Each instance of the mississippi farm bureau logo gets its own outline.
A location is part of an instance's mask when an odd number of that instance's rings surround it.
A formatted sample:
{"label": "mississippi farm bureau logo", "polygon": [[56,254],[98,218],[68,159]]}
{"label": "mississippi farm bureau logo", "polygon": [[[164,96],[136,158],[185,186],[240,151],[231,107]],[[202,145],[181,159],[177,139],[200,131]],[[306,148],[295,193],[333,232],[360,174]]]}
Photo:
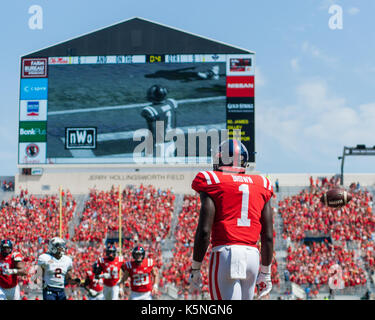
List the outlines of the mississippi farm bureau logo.
{"label": "mississippi farm bureau logo", "polygon": [[33,158],[37,157],[39,153],[40,149],[39,149],[38,145],[34,144],[30,144],[28,145],[27,145],[25,150],[28,157]]}
{"label": "mississippi farm bureau logo", "polygon": [[47,58],[24,58],[22,61],[22,78],[43,78],[47,77]]}

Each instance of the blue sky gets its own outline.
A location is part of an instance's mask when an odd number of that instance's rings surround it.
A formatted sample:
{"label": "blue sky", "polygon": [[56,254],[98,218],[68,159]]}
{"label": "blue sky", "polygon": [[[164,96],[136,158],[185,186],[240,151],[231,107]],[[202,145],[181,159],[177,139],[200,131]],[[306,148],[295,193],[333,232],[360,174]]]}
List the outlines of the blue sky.
{"label": "blue sky", "polygon": [[[336,157],[342,154],[343,146],[354,146],[359,143],[375,147],[375,38],[373,17],[375,10],[375,2],[371,0],[289,0],[285,1],[235,0],[198,1],[146,0],[131,1],[125,0],[70,0],[60,1],[42,0],[28,1],[24,0],[8,1],[2,3],[0,69],[0,106],[1,110],[0,125],[0,175],[14,175],[17,171],[17,160],[20,56],[54,44],[136,16],[151,20],[256,52],[256,133],[257,169],[262,172],[275,173],[340,173],[340,162]],[[345,164],[345,172],[360,173],[375,173],[375,157],[349,157]],[[31,30],[28,25],[30,6],[36,4],[43,8],[43,30]],[[343,28],[335,30],[329,29],[329,8],[335,4],[343,8]]]}

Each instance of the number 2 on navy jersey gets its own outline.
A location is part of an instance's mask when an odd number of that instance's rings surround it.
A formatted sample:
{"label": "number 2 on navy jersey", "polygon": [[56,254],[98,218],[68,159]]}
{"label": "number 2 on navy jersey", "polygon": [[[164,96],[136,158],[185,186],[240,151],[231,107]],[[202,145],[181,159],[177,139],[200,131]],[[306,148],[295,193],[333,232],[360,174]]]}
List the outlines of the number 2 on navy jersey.
{"label": "number 2 on navy jersey", "polygon": [[243,192],[242,193],[241,215],[241,217],[237,219],[237,226],[242,227],[250,227],[250,223],[251,221],[248,217],[249,194],[249,186],[246,184],[241,184],[239,187],[239,191]]}
{"label": "number 2 on navy jersey", "polygon": [[61,268],[56,268],[54,273],[54,277],[57,278],[61,278],[62,270]]}

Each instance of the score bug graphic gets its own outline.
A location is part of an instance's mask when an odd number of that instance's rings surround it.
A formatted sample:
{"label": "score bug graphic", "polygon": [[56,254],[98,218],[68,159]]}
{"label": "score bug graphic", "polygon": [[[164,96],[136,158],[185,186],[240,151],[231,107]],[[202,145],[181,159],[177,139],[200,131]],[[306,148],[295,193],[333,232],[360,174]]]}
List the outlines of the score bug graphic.
{"label": "score bug graphic", "polygon": [[67,149],[95,149],[96,147],[96,137],[97,133],[96,128],[92,127],[88,128],[66,128],[65,143],[66,150]]}

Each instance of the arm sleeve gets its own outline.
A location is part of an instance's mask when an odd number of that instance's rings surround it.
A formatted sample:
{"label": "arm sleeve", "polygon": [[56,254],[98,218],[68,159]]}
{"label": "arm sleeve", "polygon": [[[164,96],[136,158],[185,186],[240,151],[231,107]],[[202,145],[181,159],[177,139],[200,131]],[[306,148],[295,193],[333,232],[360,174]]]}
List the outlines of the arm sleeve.
{"label": "arm sleeve", "polygon": [[207,177],[202,173],[204,172],[199,172],[194,179],[191,186],[193,190],[194,190],[199,193],[200,192],[207,192],[208,190]]}
{"label": "arm sleeve", "polygon": [[103,272],[104,260],[101,256],[100,259],[99,257],[97,261],[99,268],[100,272]]}
{"label": "arm sleeve", "polygon": [[69,260],[67,269],[68,271],[72,269],[73,269],[73,262],[71,258],[69,257],[68,256]]}
{"label": "arm sleeve", "polygon": [[23,261],[23,258],[20,253],[17,252],[13,254],[13,259],[15,262],[19,262]]}
{"label": "arm sleeve", "polygon": [[37,265],[43,268],[44,268],[45,264],[45,260],[43,255],[42,255],[40,256],[39,257],[37,263]]}
{"label": "arm sleeve", "polygon": [[156,115],[154,111],[150,108],[152,107],[147,107],[143,108],[141,112],[141,116],[143,117],[147,120],[154,120],[156,119]]}
{"label": "arm sleeve", "polygon": [[126,271],[128,271],[128,273],[131,268],[131,264],[130,261],[128,261],[124,263],[125,272]]}
{"label": "arm sleeve", "polygon": [[272,183],[268,178],[264,177],[264,187],[265,201],[268,202],[272,197],[274,193],[274,192],[273,188]]}
{"label": "arm sleeve", "polygon": [[166,102],[174,109],[177,109],[178,108],[178,104],[176,100],[174,99],[169,98]]}

